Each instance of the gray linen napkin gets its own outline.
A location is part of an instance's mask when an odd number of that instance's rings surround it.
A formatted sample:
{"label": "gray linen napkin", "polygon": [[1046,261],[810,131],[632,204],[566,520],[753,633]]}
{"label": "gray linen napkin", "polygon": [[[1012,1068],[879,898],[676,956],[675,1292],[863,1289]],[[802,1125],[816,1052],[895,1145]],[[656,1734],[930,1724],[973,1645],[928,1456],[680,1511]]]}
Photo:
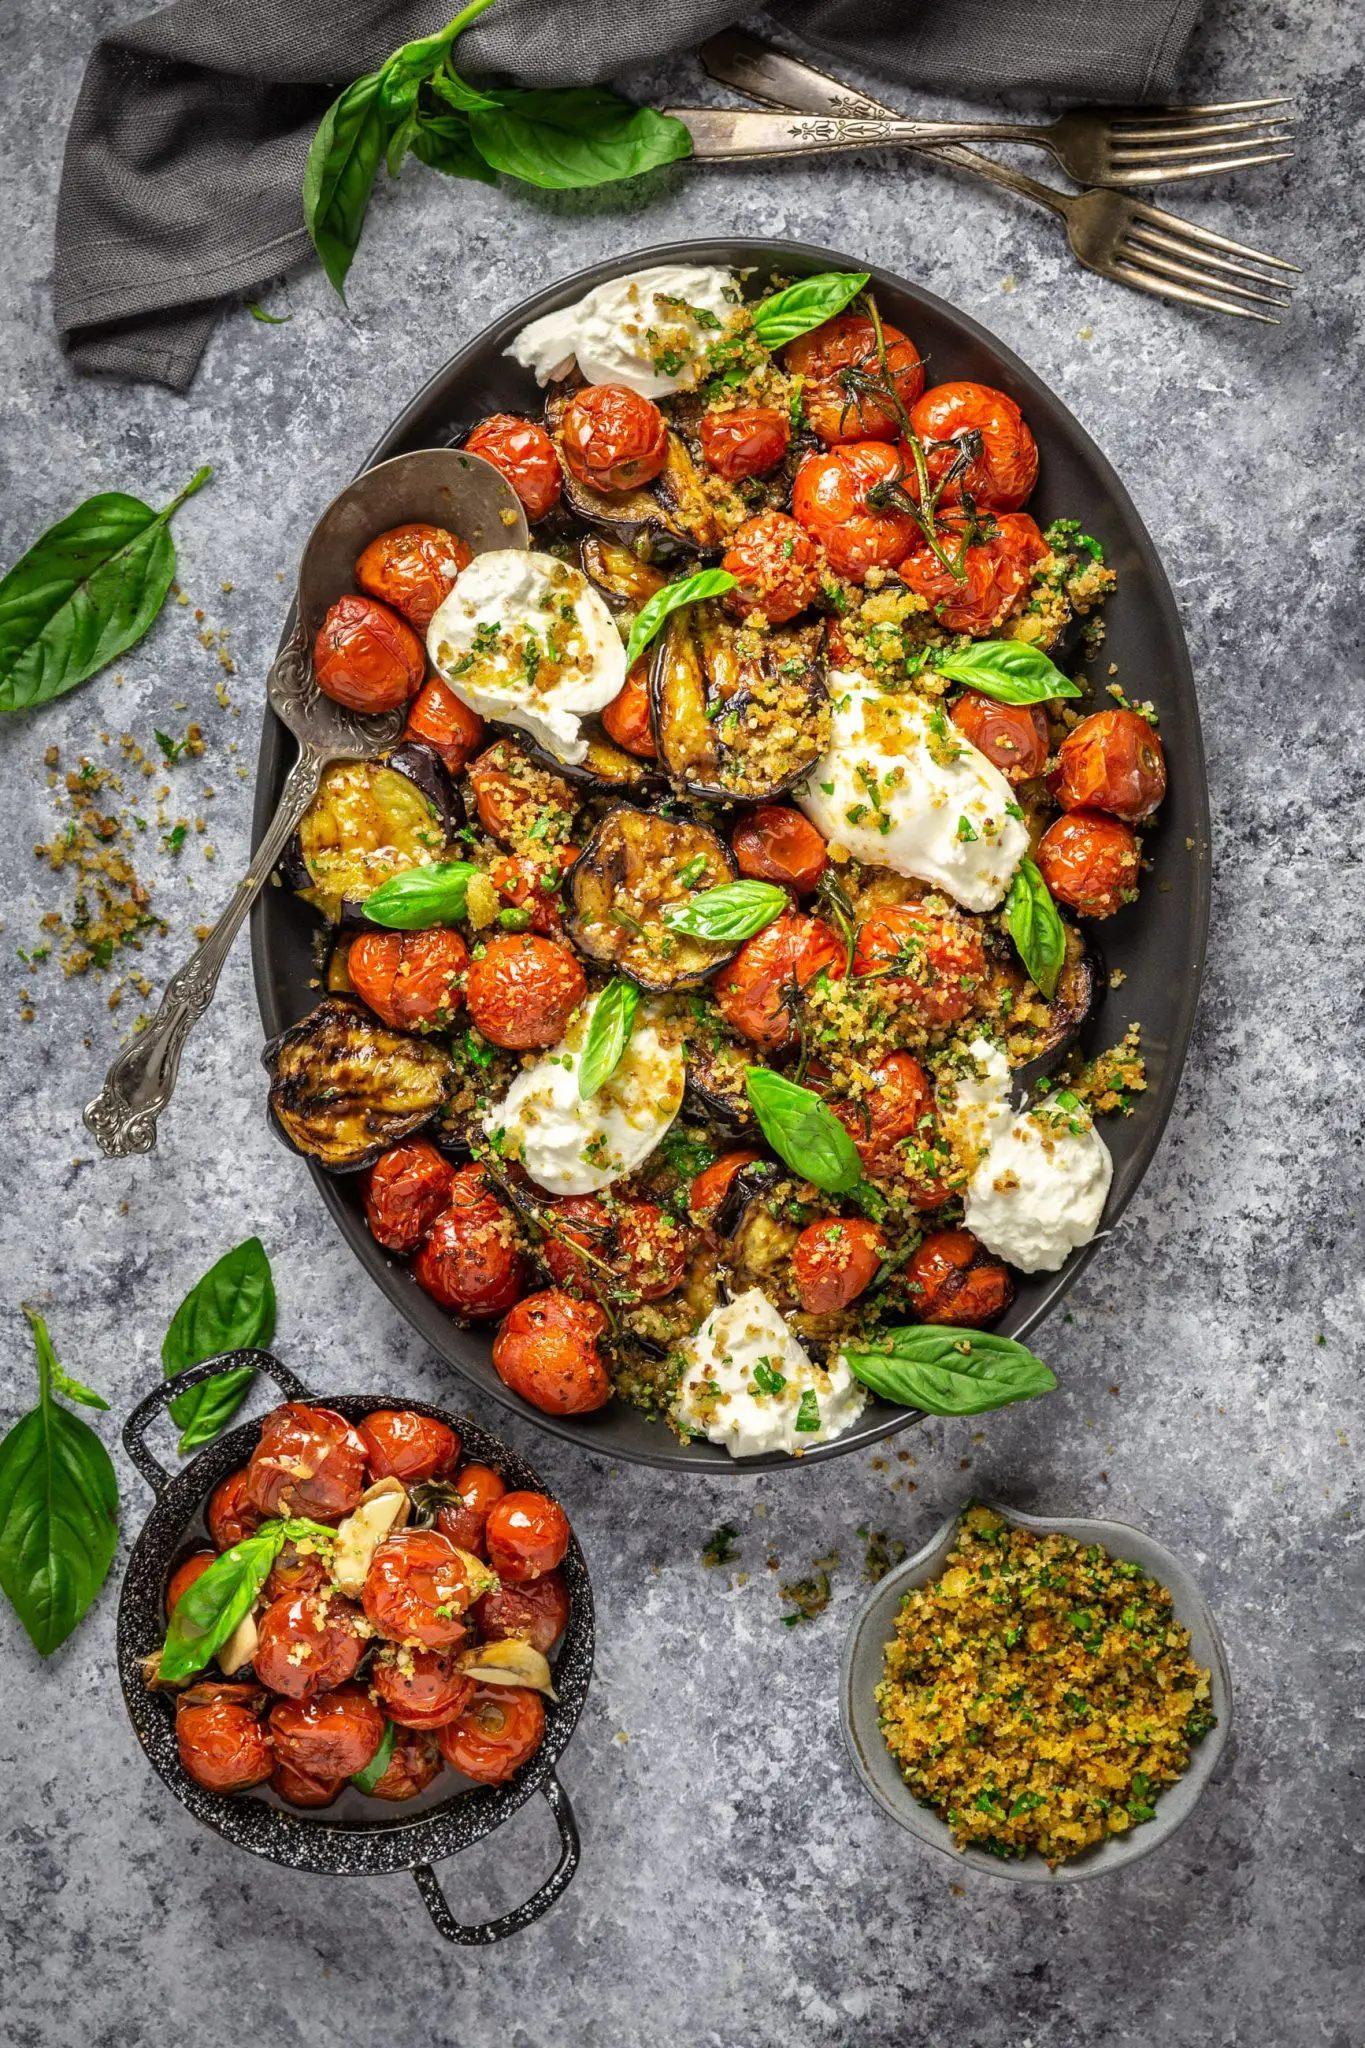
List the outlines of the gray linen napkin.
{"label": "gray linen napkin", "polygon": [[[341,83],[377,67],[397,44],[443,27],[460,0],[179,0],[154,15],[103,36],[92,53],[71,123],[57,208],[53,315],[74,366],[187,389],[224,301],[258,288],[309,254],[300,187],[311,133]],[[1129,101],[1167,98],[1202,0],[783,0],[777,18],[818,47],[887,77],[971,96],[1015,88],[1071,98]],[[460,63],[465,74],[502,73],[530,85],[577,84],[618,77],[697,44],[746,13],[742,0],[556,0],[501,0],[460,42]]]}

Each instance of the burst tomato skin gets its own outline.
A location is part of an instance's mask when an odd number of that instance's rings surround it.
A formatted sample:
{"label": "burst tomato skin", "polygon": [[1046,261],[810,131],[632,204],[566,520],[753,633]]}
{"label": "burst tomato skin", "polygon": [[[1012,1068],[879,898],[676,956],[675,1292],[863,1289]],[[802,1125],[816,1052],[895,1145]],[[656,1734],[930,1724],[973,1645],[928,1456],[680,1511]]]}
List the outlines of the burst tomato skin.
{"label": "burst tomato skin", "polygon": [[431,676],[410,705],[404,738],[420,740],[433,748],[451,774],[458,773],[477,752],[483,741],[485,730],[484,720],[461,700],[441,676]]}
{"label": "burst tomato skin", "polygon": [[386,1770],[372,1788],[370,1796],[396,1802],[413,1798],[428,1787],[442,1769],[442,1759],[434,1735],[429,1732],[399,1727]]}
{"label": "burst tomato skin", "polygon": [[529,1582],[513,1586],[505,1583],[498,1589],[482,1596],[472,1611],[482,1637],[491,1641],[513,1638],[523,1639],[547,1654],[566,1626],[570,1612],[570,1599],[562,1572],[556,1568]]}
{"label": "burst tomato skin", "polygon": [[275,1409],[263,1419],[260,1440],[247,1467],[246,1497],[261,1516],[289,1515],[335,1523],[358,1505],[364,1486],[365,1445],[351,1424],[338,1414],[325,1408],[290,1402]]}
{"label": "burst tomato skin", "polygon": [[362,1178],[363,1198],[367,1223],[374,1240],[387,1250],[403,1255],[415,1252],[436,1219],[448,1205],[455,1170],[428,1140],[412,1139],[391,1148],[381,1156]]}
{"label": "burst tomato skin", "polygon": [[759,613],[772,625],[786,624],[812,603],[820,591],[820,554],[813,538],[798,521],[779,511],[770,509],[741,524],[731,535],[720,566],[737,579],[736,586],[724,594],[725,607],[740,619]]}
{"label": "burst tomato skin", "polygon": [[969,689],[953,704],[949,716],[963,736],[1014,785],[1041,775],[1048,755],[1049,739],[1048,722],[1041,705],[1006,705]]}
{"label": "burst tomato skin", "polygon": [[558,1566],[566,1555],[570,1536],[570,1524],[562,1508],[544,1494],[524,1489],[507,1492],[491,1507],[486,1524],[486,1538],[490,1563],[504,1585],[521,1585],[535,1580]]}
{"label": "burst tomato skin", "polygon": [[632,664],[621,690],[604,708],[600,715],[603,726],[611,739],[625,751],[639,758],[654,759],[658,755],[653,735],[649,695],[649,656],[645,654]]}
{"label": "burst tomato skin", "polygon": [[863,1218],[822,1220],[805,1227],[792,1250],[796,1289],[803,1309],[814,1315],[842,1310],[866,1290],[880,1271],[885,1244],[881,1231]]}
{"label": "burst tomato skin", "polygon": [[[865,315],[844,312],[787,345],[784,360],[789,373],[806,379],[802,395],[804,413],[813,432],[829,446],[861,441],[896,441],[902,429],[898,414],[883,398],[845,386],[840,374],[848,370],[875,376],[882,375],[873,322]],[[917,347],[901,329],[881,323],[887,370],[902,407],[908,414],[924,386],[923,366]]]}
{"label": "burst tomato skin", "polygon": [[437,927],[417,932],[363,932],[351,942],[346,965],[356,992],[382,1021],[395,1030],[440,1029],[448,1026],[463,1002],[463,982],[469,958],[464,941],[455,930]]}
{"label": "burst tomato skin", "polygon": [[330,1690],[354,1676],[365,1646],[355,1624],[357,1609],[339,1597],[330,1597],[321,1589],[309,1594],[285,1595],[270,1604],[258,1621],[258,1647],[252,1663],[258,1681],[275,1694],[297,1699],[307,1698]]}
{"label": "burst tomato skin", "polygon": [[987,1251],[971,1233],[959,1227],[933,1232],[922,1241],[906,1265],[905,1276],[918,1321],[974,1328],[984,1327],[1004,1311],[1013,1298],[1014,1287],[1005,1265]]}
{"label": "burst tomato skin", "polygon": [[596,1344],[607,1325],[603,1311],[596,1303],[578,1300],[558,1290],[547,1290],[519,1301],[506,1317],[493,1346],[493,1363],[505,1385],[533,1405],[550,1414],[587,1413],[604,1405],[611,1395],[610,1381]]}
{"label": "burst tomato skin", "polygon": [[[972,542],[966,550],[965,581],[960,582],[936,559],[918,528],[911,549],[899,564],[899,574],[909,588],[929,601],[938,620],[946,629],[979,637],[990,635],[1007,618],[1027,589],[1033,570],[1050,552],[1039,528],[1027,513],[1017,512],[997,515],[997,531],[989,539]],[[938,522],[938,541],[954,561],[960,554],[963,536],[961,518],[951,513]]]}
{"label": "burst tomato skin", "polygon": [[336,702],[363,713],[377,713],[398,708],[414,696],[422,685],[426,664],[424,647],[410,625],[386,606],[369,597],[345,596],[331,606],[314,641],[314,674],[320,690]]}
{"label": "burst tomato skin", "polygon": [[1132,899],[1137,890],[1141,856],[1137,835],[1126,822],[1096,810],[1075,810],[1057,819],[1043,836],[1036,851],[1037,866],[1052,896],[1084,917],[1098,920],[1111,916]]}
{"label": "burst tomato skin", "polygon": [[861,440],[805,456],[796,474],[792,504],[794,517],[821,545],[832,570],[856,584],[863,584],[870,569],[895,569],[911,551],[921,532],[913,516],[897,505],[880,503],[880,494],[891,487],[905,488],[906,467],[897,448],[887,441]]}
{"label": "burst tomato skin", "polygon": [[542,425],[510,414],[496,414],[478,424],[466,440],[466,449],[492,463],[513,487],[530,521],[539,520],[554,507],[561,495],[561,475],[553,443]]}
{"label": "burst tomato skin", "polygon": [[399,1727],[433,1730],[457,1718],[473,1695],[475,1683],[458,1670],[452,1653],[387,1645],[378,1651],[370,1672],[370,1686],[386,1716]]}
{"label": "burst tomato skin", "polygon": [[314,1592],[331,1585],[330,1575],[321,1551],[303,1548],[287,1540],[275,1560],[265,1584],[264,1596],[267,1603]]}
{"label": "burst tomato skin", "polygon": [[347,1782],[346,1777],[318,1778],[298,1769],[291,1764],[279,1760],[270,1777],[271,1789],[291,1805],[306,1809],[321,1809],[333,1803]]}
{"label": "burst tomato skin", "polygon": [[1062,810],[1069,812],[1084,808],[1104,812],[1133,825],[1155,812],[1165,796],[1167,779],[1163,746],[1156,732],[1141,714],[1125,707],[1096,712],[1076,725],[1060,746],[1055,775],[1049,778],[1049,786]]}
{"label": "burst tomato skin", "polygon": [[911,409],[911,425],[916,435],[926,446],[926,462],[931,482],[936,483],[950,470],[960,451],[953,443],[963,434],[976,430],[982,437],[981,452],[961,477],[944,486],[938,502],[945,507],[959,502],[965,491],[980,510],[1013,511],[1025,505],[1037,481],[1039,461],[1036,441],[1016,402],[1004,393],[985,385],[964,380],[941,384],[924,392]]}
{"label": "burst tomato skin", "polygon": [[179,1600],[216,1559],[217,1551],[204,1549],[197,1551],[183,1561],[173,1573],[168,1585],[165,1604],[168,1618],[172,1614]]}
{"label": "burst tomato skin", "polygon": [[886,1001],[909,1012],[928,1028],[943,1028],[973,1013],[988,972],[983,944],[975,928],[962,919],[937,915],[914,905],[891,905],[875,912],[857,928],[852,971],[855,977],[878,976]]}
{"label": "burst tomato skin", "polygon": [[572,1015],[588,994],[584,968],[567,946],[529,931],[498,936],[487,941],[482,956],[471,961],[466,980],[466,1003],[471,1020],[488,1042],[513,1051],[551,1047],[562,1039]]}
{"label": "burst tomato skin", "polygon": [[349,1778],[370,1763],[383,1738],[384,1717],[361,1684],[348,1684],[303,1700],[278,1699],[270,1709],[269,1731],[279,1762],[320,1783]]}
{"label": "burst tomato skin", "polygon": [[446,529],[431,525],[415,523],[396,527],[378,536],[364,550],[355,565],[355,578],[364,592],[397,610],[409,624],[423,633],[458,577],[473,558],[468,544]]}
{"label": "burst tomato skin", "polygon": [[849,1130],[868,1177],[875,1180],[898,1180],[908,1183],[910,1200],[918,1208],[937,1208],[949,1193],[940,1176],[948,1161],[937,1122],[934,1091],[926,1071],[912,1055],[902,1051],[887,1055],[873,1070],[873,1086],[859,1103],[831,1099],[829,1106]]}
{"label": "burst tomato skin", "polygon": [[500,1314],[517,1300],[530,1270],[519,1245],[512,1215],[493,1193],[481,1166],[471,1162],[452,1175],[448,1205],[431,1225],[412,1265],[416,1282],[442,1306],[459,1315],[485,1319]]}
{"label": "burst tomato skin", "polygon": [[564,938],[562,883],[578,857],[579,849],[567,846],[548,850],[540,861],[525,855],[508,855],[494,864],[489,879],[508,907],[525,910],[530,914],[526,930],[557,940]]}
{"label": "burst tomato skin", "polygon": [[587,386],[571,399],[564,414],[561,432],[562,457],[574,478],[590,488],[607,493],[629,491],[652,481],[664,469],[668,450],[667,426],[655,403],[623,385]]}
{"label": "burst tomato skin", "polygon": [[479,1557],[486,1557],[485,1530],[488,1514],[492,1506],[507,1490],[498,1472],[483,1464],[471,1463],[461,1467],[452,1483],[460,1501],[440,1506],[436,1519],[436,1527],[457,1546]]}
{"label": "burst tomato skin", "polygon": [[496,1784],[505,1782],[534,1755],[543,1740],[545,1715],[541,1695],[529,1689],[509,1686],[480,1686],[460,1718],[437,1731],[437,1740],[444,1758],[453,1768],[480,1783]]}
{"label": "burst tomato skin", "polygon": [[722,1207],[734,1179],[741,1170],[761,1157],[758,1151],[742,1149],[721,1156],[697,1175],[691,1185],[688,1202],[689,1212],[694,1222],[702,1226],[709,1226]]}
{"label": "burst tomato skin", "polygon": [[610,1207],[596,1196],[568,1197],[546,1204],[546,1211],[559,1235],[550,1237],[541,1248],[541,1260],[558,1288],[596,1297],[613,1288],[627,1289],[636,1301],[653,1301],[673,1292],[683,1280],[689,1248],[689,1233],[655,1204],[639,1198],[618,1198]]}
{"label": "burst tomato skin", "polygon": [[200,1682],[176,1698],[176,1736],[180,1762],[190,1777],[205,1789],[225,1793],[243,1791],[270,1778],[275,1760],[270,1738],[259,1717],[265,1699],[257,1686]]}
{"label": "burst tomato skin", "polygon": [[803,895],[812,892],[828,864],[825,841],[804,814],[789,805],[760,805],[735,827],[730,840],[742,876],[782,883]]}
{"label": "burst tomato skin", "polygon": [[358,1427],[366,1446],[368,1467],[372,1481],[396,1477],[407,1487],[444,1477],[456,1466],[462,1445],[459,1435],[439,1418],[429,1417],[412,1410],[376,1410],[364,1418]]}
{"label": "burst tomato skin", "polygon": [[486,1586],[471,1579],[471,1561],[437,1529],[408,1529],[381,1542],[375,1552],[364,1584],[363,1601],[365,1616],[381,1635],[395,1642],[437,1651],[458,1649],[470,1632],[462,1616]]}
{"label": "burst tomato skin", "polygon": [[833,980],[843,979],[846,967],[846,951],[832,930],[819,919],[794,911],[785,913],[743,945],[733,961],[715,975],[712,986],[717,1006],[733,1028],[766,1050],[774,1050],[793,1041],[797,1030],[788,1001],[793,986],[802,991],[823,971]]}
{"label": "burst tomato skin", "polygon": [[701,422],[700,437],[703,460],[707,466],[729,482],[768,474],[784,459],[790,440],[789,416],[772,406],[752,405],[724,413],[706,413]]}
{"label": "burst tomato skin", "polygon": [[244,1467],[225,1478],[211,1495],[207,1510],[207,1519],[212,1539],[220,1553],[256,1531],[264,1516],[251,1503],[247,1496],[248,1468]]}

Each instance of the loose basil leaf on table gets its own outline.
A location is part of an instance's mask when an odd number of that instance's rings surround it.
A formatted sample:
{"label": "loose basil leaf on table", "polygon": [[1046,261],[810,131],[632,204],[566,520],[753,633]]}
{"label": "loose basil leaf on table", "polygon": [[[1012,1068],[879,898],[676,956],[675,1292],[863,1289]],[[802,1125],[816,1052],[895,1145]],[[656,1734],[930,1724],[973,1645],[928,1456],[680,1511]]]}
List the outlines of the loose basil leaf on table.
{"label": "loose basil leaf on table", "polygon": [[832,273],[819,274],[796,282],[762,301],[752,309],[752,324],[758,339],[766,348],[776,349],[834,317],[844,310],[869,281],[869,273]]}
{"label": "loose basil leaf on table", "polygon": [[352,1774],[350,1781],[363,1793],[372,1793],[375,1786],[383,1776],[392,1758],[396,1736],[396,1725],[391,1721],[386,1721],[384,1733],[379,1746],[370,1762],[359,1772]]}
{"label": "loose basil leaf on table", "polygon": [[752,1068],[746,1075],[747,1095],[767,1142],[796,1174],[829,1193],[852,1191],[862,1179],[862,1163],[849,1132],[817,1094],[768,1069]]}
{"label": "loose basil leaf on table", "polygon": [[[168,1378],[215,1355],[235,1350],[267,1348],[275,1331],[276,1299],[269,1259],[259,1238],[253,1236],[226,1254],[194,1285],[175,1313],[162,1344],[163,1371]],[[254,1367],[241,1367],[213,1377],[177,1396],[170,1405],[171,1417],[183,1430],[178,1447],[182,1455],[216,1437],[238,1410],[255,1376]]]}
{"label": "loose basil leaf on table", "polygon": [[26,1308],[36,1347],[39,1384],[39,1404],[15,1424],[0,1444],[0,1586],[38,1653],[46,1658],[67,1639],[92,1604],[110,1569],[117,1542],[118,1485],[108,1450],[86,1423],[55,1401],[58,1392],[92,1407],[108,1407],[102,1398],[59,1366],[43,1317]]}
{"label": "loose basil leaf on table", "polygon": [[27,710],[52,699],[83,683],[144,637],[159,614],[176,571],[176,550],[167,526],[174,513],[213,473],[207,465],[198,470],[183,490],[159,512],[132,496],[117,492],[95,495],[45,532],[0,582],[0,711]]}
{"label": "loose basil leaf on table", "polygon": [[626,663],[628,669],[653,641],[672,612],[678,609],[724,593],[736,586],[736,578],[727,571],[711,569],[700,571],[664,586],[644,606],[633,621],[626,649]]}
{"label": "loose basil leaf on table", "polygon": [[469,881],[480,872],[475,863],[457,862],[428,864],[401,872],[387,880],[364,901],[367,918],[389,929],[420,930],[452,922],[464,916]]}
{"label": "loose basil leaf on table", "polygon": [[787,909],[791,900],[785,890],[778,885],[750,878],[699,892],[687,902],[664,913],[666,922],[673,931],[719,943],[730,943],[745,940],[765,928]]}
{"label": "loose basil leaf on table", "polygon": [[1031,859],[1024,857],[1011,883],[1005,906],[1007,928],[1028,973],[1047,1000],[1054,995],[1066,954],[1066,929],[1040,871]]}
{"label": "loose basil leaf on table", "polygon": [[589,1100],[612,1076],[624,1055],[633,1030],[641,993],[634,983],[618,978],[611,982],[597,999],[587,1031],[579,1064],[578,1091],[580,1099]]}
{"label": "loose basil leaf on table", "polygon": [[877,1345],[843,1348],[841,1354],[853,1376],[888,1401],[940,1416],[970,1416],[1052,1391],[1058,1383],[1050,1368],[1019,1342],[987,1332],[938,1325],[902,1327],[888,1331]]}
{"label": "loose basil leaf on table", "polygon": [[683,122],[647,107],[637,107],[600,86],[505,92],[501,106],[475,110],[469,115],[471,137],[481,156],[495,169],[543,189],[580,189],[628,179],[691,155],[692,139]]}
{"label": "loose basil leaf on table", "polygon": [[259,323],[272,325],[287,324],[292,321],[292,313],[281,316],[272,315],[254,301],[244,301],[245,309],[253,319]]}
{"label": "loose basil leaf on table", "polygon": [[939,676],[966,684],[979,693],[1008,704],[1023,705],[1082,696],[1081,688],[1063,673],[1042,650],[1021,640],[979,641],[958,652],[932,658],[931,665]]}

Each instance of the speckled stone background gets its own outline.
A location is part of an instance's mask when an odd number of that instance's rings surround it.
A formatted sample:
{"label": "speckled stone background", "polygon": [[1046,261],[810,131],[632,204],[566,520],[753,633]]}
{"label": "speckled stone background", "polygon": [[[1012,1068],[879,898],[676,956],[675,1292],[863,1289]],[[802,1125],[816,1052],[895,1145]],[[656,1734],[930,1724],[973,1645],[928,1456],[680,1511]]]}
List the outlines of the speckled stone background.
{"label": "speckled stone background", "polygon": [[[522,1427],[510,1430],[572,1506],[598,1589],[599,1675],[564,1770],[585,1834],[582,1872],[551,1918],[487,1954],[445,1949],[406,1878],[328,1884],[251,1861],[197,1826],[144,1767],[117,1694],[112,1663],[116,1577],[75,1639],[44,1668],[0,1609],[0,2036],[20,2044],[459,2043],[649,2048],[920,2042],[967,2048],[1344,2048],[1363,2039],[1360,1756],[1361,862],[1365,815],[1359,638],[1360,20],[1351,0],[1238,0],[1211,10],[1187,74],[1191,99],[1294,92],[1307,138],[1296,164],[1175,200],[1202,219],[1311,264],[1298,309],[1275,330],[1204,318],[1111,287],[1073,268],[1055,223],[1006,197],[911,161],[661,175],[644,190],[571,198],[448,184],[416,167],[380,188],[346,312],[313,270],[264,295],[286,327],[226,317],[190,397],[74,381],[49,332],[50,227],[65,123],[89,40],[143,0],[18,0],[6,14],[0,190],[0,560],[94,488],[125,487],[160,503],[205,459],[217,475],[176,523],[187,609],[174,605],[119,671],[4,731],[4,1147],[2,1424],[30,1404],[33,1378],[19,1300],[44,1301],[61,1356],[114,1403],[104,1436],[156,1377],[162,1329],[187,1285],[229,1245],[256,1229],[275,1261],[283,1356],[321,1389],[383,1383],[463,1399],[343,1251],[301,1167],[266,1135],[246,947],[231,962],[152,1160],[95,1161],[78,1115],[143,998],[16,958],[71,889],[32,855],[60,824],[42,757],[113,759],[119,735],[203,724],[206,755],[169,773],[165,815],[207,819],[175,862],[150,829],[138,855],[173,930],[137,963],[158,987],[244,862],[263,677],[285,607],[284,582],[312,520],[402,401],[493,312],[572,267],[692,231],[788,234],[875,254],[983,320],[1052,383],[1115,460],[1163,550],[1195,654],[1215,801],[1214,923],[1205,1001],[1175,1118],[1138,1200],[1040,1344],[1063,1383],[1046,1404],[909,1434],[888,1452],[722,1486],[609,1467]],[[1120,1879],[1041,1894],[963,1875],[913,1846],[861,1796],[842,1751],[836,1712],[837,1655],[860,1588],[861,1524],[917,1544],[967,1491],[1140,1521],[1191,1560],[1223,1622],[1237,1691],[1236,1764],[1173,1844]],[[443,1875],[467,1918],[519,1901],[551,1864],[552,1830],[539,1804]],[[837,1550],[833,1603],[814,1625],[782,1628],[777,1582]],[[735,1572],[703,1569],[701,1545],[725,1517],[742,1530]],[[695,68],[629,80],[636,96],[694,98]],[[117,1451],[127,1544],[147,1505],[142,1481]],[[230,709],[214,699],[223,671],[200,630],[228,634]]]}

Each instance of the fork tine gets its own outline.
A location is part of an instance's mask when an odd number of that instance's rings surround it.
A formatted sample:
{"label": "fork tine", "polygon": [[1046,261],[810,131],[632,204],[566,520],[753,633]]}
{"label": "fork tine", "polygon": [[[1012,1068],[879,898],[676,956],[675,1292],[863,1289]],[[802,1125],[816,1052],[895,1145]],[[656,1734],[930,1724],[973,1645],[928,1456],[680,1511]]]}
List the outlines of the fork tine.
{"label": "fork tine", "polygon": [[1200,262],[1209,270],[1225,275],[1246,277],[1255,283],[1270,285],[1288,295],[1296,289],[1296,280],[1279,278],[1244,264],[1232,261],[1200,246],[1192,250],[1190,243],[1173,237],[1137,221],[1126,230],[1128,242],[1143,244],[1177,257],[1187,257],[1197,253]]}
{"label": "fork tine", "polygon": [[1273,317],[1248,307],[1223,300],[1209,294],[1191,289],[1144,271],[1125,261],[1116,260],[1108,270],[1109,275],[1136,288],[1158,296],[1172,298],[1218,312],[1271,324],[1280,324]]}
{"label": "fork tine", "polygon": [[[1117,127],[1110,127],[1109,141],[1117,149],[1165,154],[1174,153],[1177,147],[1194,146],[1233,148],[1244,146],[1248,137],[1265,140],[1282,140],[1292,138],[1293,128],[1284,116],[1272,116],[1233,122],[1190,124],[1150,130],[1129,132]],[[1239,136],[1240,141],[1217,144],[1204,138]]]}
{"label": "fork tine", "polygon": [[1120,245],[1120,254],[1142,266],[1159,272],[1163,275],[1203,286],[1216,286],[1219,292],[1244,300],[1273,307],[1277,311],[1286,310],[1289,301],[1268,293],[1255,291],[1186,263],[1176,262],[1141,245],[1124,243]]}
{"label": "fork tine", "polygon": [[1194,104],[1182,106],[1170,105],[1125,111],[1113,117],[1124,122],[1142,125],[1155,121],[1253,111],[1292,104],[1291,97],[1279,97],[1231,102]]}
{"label": "fork tine", "polygon": [[1295,153],[1292,149],[1182,165],[1115,168],[1105,182],[1114,186],[1142,186],[1157,183],[1170,183],[1208,176],[1225,174],[1244,169],[1291,159]]}
{"label": "fork tine", "polygon": [[1302,274],[1302,267],[1279,257],[1263,253],[1146,202],[1134,202],[1134,217],[1157,227],[1191,238],[1204,245],[1273,269]]}

